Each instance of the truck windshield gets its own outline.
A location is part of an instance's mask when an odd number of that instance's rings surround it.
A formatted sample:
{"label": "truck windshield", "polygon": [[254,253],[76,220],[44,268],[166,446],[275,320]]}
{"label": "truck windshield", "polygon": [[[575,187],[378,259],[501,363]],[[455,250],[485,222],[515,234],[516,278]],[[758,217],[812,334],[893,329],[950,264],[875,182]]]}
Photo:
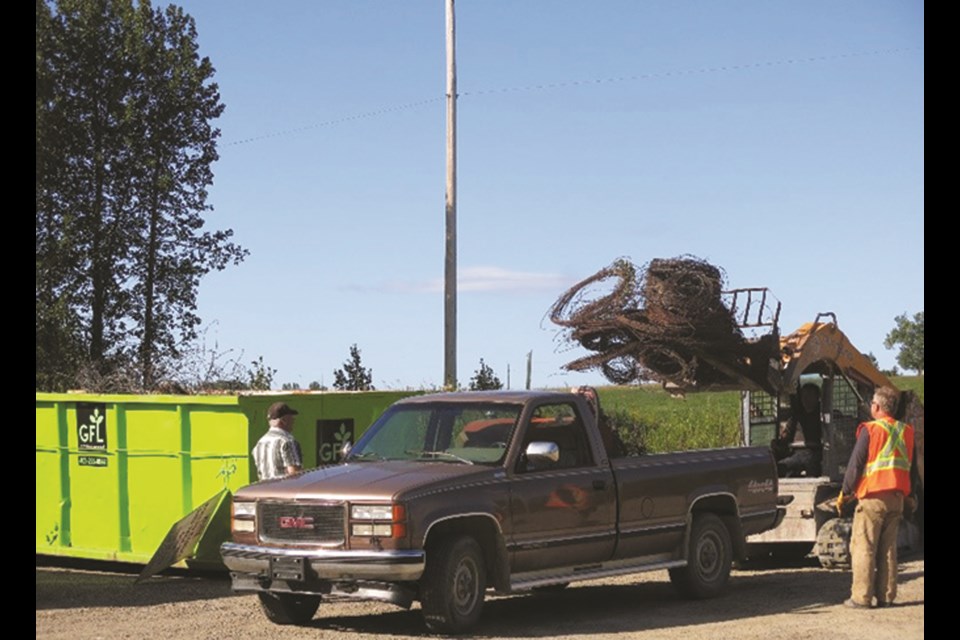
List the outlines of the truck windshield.
{"label": "truck windshield", "polygon": [[396,406],[390,409],[367,430],[347,456],[346,461],[360,462],[371,460],[404,460],[445,463],[498,465],[502,460],[521,411],[522,405],[495,403],[434,403]]}

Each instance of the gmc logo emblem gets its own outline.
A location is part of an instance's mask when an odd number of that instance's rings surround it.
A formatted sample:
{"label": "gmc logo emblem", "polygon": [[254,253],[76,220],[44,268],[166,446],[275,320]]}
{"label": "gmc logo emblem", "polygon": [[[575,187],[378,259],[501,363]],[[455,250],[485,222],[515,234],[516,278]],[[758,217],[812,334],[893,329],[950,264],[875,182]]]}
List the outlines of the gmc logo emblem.
{"label": "gmc logo emblem", "polygon": [[283,529],[314,529],[313,523],[314,519],[311,517],[279,517],[279,526]]}

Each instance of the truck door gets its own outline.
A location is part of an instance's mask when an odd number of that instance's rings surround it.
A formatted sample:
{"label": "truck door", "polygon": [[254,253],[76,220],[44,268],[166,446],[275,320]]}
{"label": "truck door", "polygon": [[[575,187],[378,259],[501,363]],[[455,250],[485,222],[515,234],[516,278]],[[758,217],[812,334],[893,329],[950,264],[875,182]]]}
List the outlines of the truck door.
{"label": "truck door", "polygon": [[[616,493],[615,480],[609,465],[600,464],[583,420],[573,403],[552,403],[538,406],[532,412],[521,441],[521,452],[512,474],[510,499],[512,570],[518,572],[561,566],[577,566],[610,560],[616,543]],[[553,442],[558,446],[560,455],[556,462],[535,464],[522,453],[531,442]]]}

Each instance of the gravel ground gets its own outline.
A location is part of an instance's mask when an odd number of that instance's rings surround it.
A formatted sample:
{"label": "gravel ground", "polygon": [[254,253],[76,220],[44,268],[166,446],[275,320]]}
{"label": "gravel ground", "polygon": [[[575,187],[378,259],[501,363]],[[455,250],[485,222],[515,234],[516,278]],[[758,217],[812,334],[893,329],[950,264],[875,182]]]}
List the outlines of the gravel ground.
{"label": "gravel ground", "polygon": [[[851,610],[841,604],[849,594],[850,572],[823,570],[812,560],[733,571],[728,594],[709,601],[685,601],[676,596],[664,571],[579,583],[552,594],[488,597],[481,622],[470,638],[567,638],[575,640],[610,638],[713,640],[731,638],[907,640],[924,637],[924,561],[922,552],[901,558],[899,602],[887,609]],[[82,567],[42,566],[39,558],[36,573],[36,637],[48,640],[171,638],[223,639],[264,638],[302,639],[427,637],[417,604],[409,611],[383,604],[351,601],[324,601],[312,623],[303,627],[277,627],[260,613],[256,596],[232,594],[228,578],[221,574],[198,575],[174,570],[134,585],[135,574],[91,570]]]}

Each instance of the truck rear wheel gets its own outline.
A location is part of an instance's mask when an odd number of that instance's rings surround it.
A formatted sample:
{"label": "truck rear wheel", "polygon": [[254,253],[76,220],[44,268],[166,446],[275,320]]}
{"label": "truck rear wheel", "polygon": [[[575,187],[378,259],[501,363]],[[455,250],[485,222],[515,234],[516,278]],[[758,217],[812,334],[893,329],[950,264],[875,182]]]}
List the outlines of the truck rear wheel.
{"label": "truck rear wheel", "polygon": [[314,616],[321,602],[321,596],[317,595],[289,593],[258,592],[259,601],[262,609],[267,618],[273,623],[283,625],[300,625],[309,622]]}
{"label": "truck rear wheel", "polygon": [[723,592],[728,582],[732,564],[732,546],[729,532],[721,519],[713,513],[702,513],[694,516],[693,524],[691,528],[686,566],[669,570],[670,579],[681,595],[689,598],[702,599],[716,596]]}
{"label": "truck rear wheel", "polygon": [[421,583],[421,605],[426,626],[432,631],[446,633],[461,633],[476,624],[482,612],[486,586],[486,572],[482,550],[477,542],[470,536],[457,536],[441,540],[436,546],[428,551],[427,565]]}

